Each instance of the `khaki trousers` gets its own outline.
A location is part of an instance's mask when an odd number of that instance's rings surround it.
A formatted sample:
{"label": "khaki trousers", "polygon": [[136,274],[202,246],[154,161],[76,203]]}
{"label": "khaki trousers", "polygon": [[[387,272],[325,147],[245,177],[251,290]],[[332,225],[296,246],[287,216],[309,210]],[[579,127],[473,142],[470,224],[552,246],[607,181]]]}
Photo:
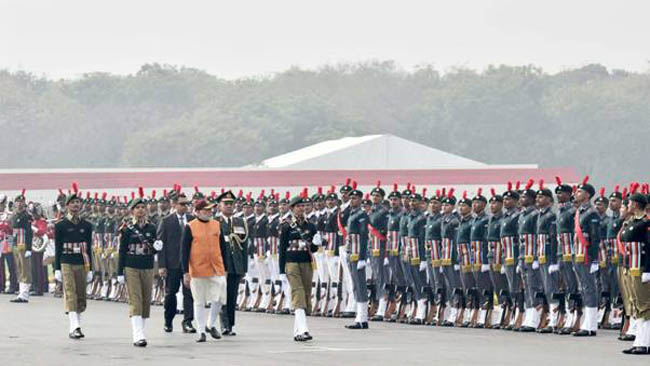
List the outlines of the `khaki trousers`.
{"label": "khaki trousers", "polygon": [[14,247],[13,251],[16,264],[16,269],[18,276],[18,280],[20,283],[31,284],[32,280],[31,262],[31,258],[25,258],[25,251],[24,247],[20,248],[18,247]]}
{"label": "khaki trousers", "polygon": [[150,314],[150,309],[152,297],[153,269],[137,269],[128,267],[124,269],[125,279],[129,297],[129,316],[140,316],[143,318],[149,318]]}
{"label": "khaki trousers", "polygon": [[629,275],[629,284],[631,295],[631,303],[633,312],[632,314],[638,319],[643,319],[650,322],[650,282],[642,283],[641,276],[635,276]]}
{"label": "khaki trousers", "polygon": [[294,309],[304,309],[308,316],[311,310],[311,301],[312,281],[313,271],[311,262],[299,263],[290,262],[285,264],[285,271],[291,290],[291,300]]}
{"label": "khaki trousers", "polygon": [[619,266],[618,270],[619,272],[618,278],[621,298],[623,302],[625,313],[628,316],[633,316],[633,312],[631,296],[630,283],[630,278],[629,271],[623,266]]}
{"label": "khaki trousers", "polygon": [[63,285],[65,309],[66,313],[71,312],[81,313],[85,311],[87,305],[86,300],[86,277],[87,273],[84,265],[76,265],[63,263],[61,266],[61,270]]}

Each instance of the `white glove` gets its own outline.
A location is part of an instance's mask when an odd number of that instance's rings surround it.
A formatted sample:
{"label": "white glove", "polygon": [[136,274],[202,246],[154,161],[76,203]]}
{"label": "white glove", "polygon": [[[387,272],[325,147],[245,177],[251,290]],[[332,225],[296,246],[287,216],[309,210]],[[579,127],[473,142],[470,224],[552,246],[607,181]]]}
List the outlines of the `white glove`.
{"label": "white glove", "polygon": [[646,273],[642,273],[641,279],[642,283],[646,283],[650,281],[650,272],[644,272]]}
{"label": "white glove", "polygon": [[536,270],[539,269],[539,262],[536,260],[532,262],[532,269]]}
{"label": "white glove", "polygon": [[384,266],[389,266],[390,263],[388,257],[385,257],[383,263]]}
{"label": "white glove", "polygon": [[456,264],[453,266],[453,268],[455,271],[459,271],[460,269],[460,265]]}
{"label": "white glove", "polygon": [[444,273],[443,267],[441,267],[443,266],[439,267],[439,273],[442,273],[440,274]]}
{"label": "white glove", "polygon": [[314,236],[312,240],[312,243],[317,246],[321,246],[323,242],[321,234],[318,231]]}
{"label": "white glove", "polygon": [[288,280],[286,274],[285,275],[284,273],[279,275],[279,279],[284,283],[288,283]]}
{"label": "white glove", "polygon": [[517,274],[521,273],[521,270],[520,265],[517,265],[516,268],[516,272]]}
{"label": "white glove", "polygon": [[55,270],[54,276],[56,281],[61,282],[62,282],[62,275],[61,270]]}
{"label": "white glove", "polygon": [[482,264],[481,267],[481,272],[488,272],[490,269],[490,265],[488,264]]}
{"label": "white glove", "polygon": [[357,270],[359,270],[364,269],[366,265],[366,261],[364,260],[359,260],[357,263]]}
{"label": "white glove", "polygon": [[118,283],[123,284],[125,283],[125,279],[124,275],[119,275],[117,279],[118,279]]}
{"label": "white glove", "polygon": [[26,258],[32,257],[31,256],[32,252],[28,250],[26,250],[24,256]]}
{"label": "white glove", "polygon": [[505,266],[503,265],[502,264],[500,271],[501,274],[505,274],[506,272]]}
{"label": "white glove", "polygon": [[592,263],[590,267],[590,274],[592,274],[598,271],[599,269],[599,264],[597,263]]}
{"label": "white glove", "polygon": [[304,249],[306,247],[306,243],[302,240],[300,240],[299,243],[299,247],[300,249]]}
{"label": "white glove", "polygon": [[549,264],[548,270],[549,274],[555,273],[555,272],[559,271],[559,265],[557,264],[551,264],[550,266]]}
{"label": "white glove", "polygon": [[419,271],[423,271],[426,270],[426,263],[425,261],[421,261],[419,265]]}
{"label": "white glove", "polygon": [[160,240],[156,240],[153,244],[154,249],[157,251],[158,251],[162,250],[163,246],[163,242]]}
{"label": "white glove", "polygon": [[93,278],[93,271],[88,271],[86,277],[86,282],[88,283],[92,282]]}

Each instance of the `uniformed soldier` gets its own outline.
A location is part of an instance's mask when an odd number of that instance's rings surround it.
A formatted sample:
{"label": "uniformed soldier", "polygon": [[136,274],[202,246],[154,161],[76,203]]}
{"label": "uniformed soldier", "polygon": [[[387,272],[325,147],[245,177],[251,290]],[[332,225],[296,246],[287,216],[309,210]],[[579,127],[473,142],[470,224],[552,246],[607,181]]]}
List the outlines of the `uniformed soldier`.
{"label": "uniformed soldier", "polygon": [[368,233],[368,215],[361,208],[362,192],[356,188],[356,182],[353,181],[352,190],[349,194],[350,200],[350,208],[349,215],[346,227],[347,234],[345,239],[345,243],[349,269],[353,284],[354,299],[357,305],[355,323],[346,326],[347,329],[368,329],[368,292],[366,282],[366,273]]}
{"label": "uniformed soldier", "polygon": [[[7,207],[8,199],[6,195],[0,195],[0,293],[8,293],[12,294],[18,291],[19,286],[18,283],[14,257],[12,252],[13,232],[11,220],[11,214]],[[6,281],[5,273],[8,273],[9,287],[5,289]]]}
{"label": "uniformed soldier", "polygon": [[637,323],[636,337],[632,347],[622,351],[626,354],[650,354],[650,249],[650,218],[646,212],[648,202],[646,194],[634,192],[629,199],[628,209],[631,213],[631,217],[627,225],[620,233],[620,240],[621,252],[625,253],[624,275],[629,282],[630,300]]}
{"label": "uniformed soldier", "polygon": [[[267,211],[268,222],[267,226],[268,236],[268,245],[267,254],[270,270],[270,277],[272,285],[272,296],[269,309],[266,311],[269,313],[279,313],[283,308],[283,293],[282,282],[279,277],[279,259],[278,255],[279,241],[280,213],[278,208],[279,194],[275,194],[268,202]],[[286,302],[289,302],[287,297]]]}
{"label": "uniformed soldier", "polygon": [[405,311],[406,291],[407,285],[401,262],[400,249],[401,245],[400,240],[400,224],[403,213],[403,209],[401,203],[401,194],[396,183],[393,190],[388,196],[390,207],[388,214],[387,231],[387,262],[389,270],[389,281],[391,288],[389,295],[389,302],[386,313],[383,315],[383,319],[391,321],[401,320]]}
{"label": "uniformed soldier", "polygon": [[556,215],[551,209],[553,202],[553,195],[551,191],[543,186],[543,181],[541,181],[540,186],[536,194],[536,205],[538,210],[537,217],[536,231],[537,247],[537,259],[540,265],[543,286],[546,298],[549,306],[547,319],[542,319],[541,328],[537,330],[540,333],[551,333],[556,331],[559,323],[560,310],[559,308],[561,295],[558,288],[559,274],[557,239]]}
{"label": "uniformed soldier", "polygon": [[443,216],[441,212],[442,202],[444,198],[440,190],[437,190],[435,195],[431,197],[428,203],[428,211],[427,220],[425,226],[425,243],[427,267],[427,279],[429,294],[429,313],[426,319],[426,323],[430,325],[440,325],[444,312],[443,301],[445,297],[445,287],[443,275],[440,270],[441,266],[441,239],[442,241],[441,228],[442,220]]}
{"label": "uniformed soldier", "polygon": [[312,339],[307,326],[306,316],[311,311],[311,283],[313,274],[312,259],[312,253],[316,252],[322,243],[314,225],[308,221],[304,215],[304,201],[307,196],[304,190],[301,195],[294,197],[290,204],[292,212],[290,218],[281,223],[279,256],[280,276],[286,279],[291,285],[291,300],[295,309],[294,332],[294,340],[301,342],[307,341]]}
{"label": "uniformed soldier", "polygon": [[579,330],[573,333],[574,336],[595,336],[598,325],[598,306],[597,279],[599,268],[598,256],[601,232],[600,221],[600,216],[590,202],[596,193],[594,187],[588,183],[588,176],[586,176],[578,187],[574,196],[578,208],[574,217],[575,227],[574,256],[574,268],[579,280],[581,293],[584,304],[583,319]]}
{"label": "uniformed soldier", "polygon": [[463,300],[463,291],[460,276],[460,267],[456,242],[458,238],[459,217],[454,211],[457,200],[454,194],[454,188],[451,188],[446,195],[442,203],[442,209],[443,217],[441,225],[441,234],[442,238],[441,249],[441,260],[442,272],[445,282],[446,291],[444,308],[446,308],[444,319],[441,326],[456,326],[458,321],[462,322]]}
{"label": "uniformed soldier", "polygon": [[594,206],[597,212],[600,216],[601,241],[598,245],[599,249],[598,253],[599,271],[597,279],[597,284],[599,292],[598,321],[599,328],[603,323],[603,321],[607,322],[611,308],[611,285],[609,279],[609,268],[612,264],[608,254],[607,243],[607,229],[611,219],[607,212],[609,204],[609,200],[605,195],[605,188],[601,187],[594,201]]}
{"label": "uniformed soldier", "polygon": [[13,254],[16,265],[16,270],[19,283],[19,291],[18,296],[9,301],[15,303],[28,303],[30,292],[32,277],[31,267],[32,241],[33,233],[31,224],[32,219],[26,209],[25,194],[24,188],[21,193],[14,199],[14,213],[11,218],[13,246]]}
{"label": "uniformed soldier", "polygon": [[618,271],[620,263],[616,240],[617,236],[622,224],[621,209],[623,197],[617,185],[609,196],[609,208],[612,214],[609,223],[605,240],[608,252],[609,262],[608,273],[609,277],[611,301],[611,311],[608,317],[604,318],[602,323],[603,329],[621,329],[623,321],[623,304],[619,288]]}
{"label": "uniformed soldier", "polygon": [[93,266],[96,262],[92,260],[94,254],[92,246],[93,235],[91,223],[79,217],[82,205],[75,183],[71,193],[66,199],[66,216],[55,224],[55,260],[54,264],[55,278],[63,283],[65,311],[69,318],[69,338],[74,339],[80,339],[84,337],[80,324],[80,314],[86,310],[86,283],[93,281]]}
{"label": "uniformed soldier", "polygon": [[245,220],[241,217],[234,217],[234,204],[236,196],[229,190],[217,197],[220,207],[220,214],[219,218],[224,237],[225,245],[223,254],[225,267],[227,275],[227,298],[226,305],[222,310],[221,316],[222,328],[222,334],[225,336],[233,336],[237,334],[234,332],[235,320],[235,310],[237,303],[237,293],[240,282],[248,269],[247,252],[248,227]]}
{"label": "uniformed soldier", "polygon": [[120,231],[118,274],[118,281],[126,286],[128,292],[129,310],[129,315],[131,319],[133,335],[133,344],[137,347],[146,347],[147,343],[144,332],[145,319],[149,318],[152,296],[154,257],[157,251],[162,249],[163,242],[156,239],[156,227],[147,220],[147,209],[143,201],[144,195],[143,187],[139,187],[139,196],[132,199],[128,205],[132,215],[132,219],[123,225]]}
{"label": "uniformed soldier", "polygon": [[521,209],[519,215],[518,222],[519,248],[520,256],[519,265],[524,287],[525,312],[523,325],[519,330],[523,332],[533,332],[538,329],[544,314],[544,304],[545,300],[543,283],[542,282],[538,257],[536,230],[538,217],[538,213],[535,207],[536,191],[532,189],[535,180],[529,179],[524,189],[520,193],[519,205]]}
{"label": "uniformed soldier", "polygon": [[267,255],[268,247],[268,218],[266,214],[266,204],[263,190],[262,192],[254,204],[254,219],[252,227],[250,227],[250,234],[252,238],[254,249],[254,260],[259,278],[259,285],[258,295],[251,307],[253,311],[260,312],[267,312],[271,299],[271,284],[269,258]]}
{"label": "uniformed soldier", "polygon": [[461,315],[462,321],[460,323],[464,328],[475,324],[476,320],[471,317],[473,313],[479,315],[471,310],[476,309],[477,311],[479,307],[477,295],[475,295],[476,285],[474,277],[472,272],[473,268],[473,260],[471,250],[471,233],[473,217],[472,214],[472,200],[467,197],[467,192],[464,191],[462,197],[458,202],[459,223],[457,232],[456,243],[456,249],[458,253],[458,259],[460,266],[460,277],[462,288],[462,298],[460,307],[463,311]]}
{"label": "uniformed soldier", "polygon": [[493,290],[490,278],[490,265],[488,257],[488,243],[487,239],[489,218],[486,214],[485,210],[487,203],[487,198],[482,195],[482,188],[479,188],[477,193],[472,199],[472,211],[474,215],[471,228],[470,239],[471,243],[472,271],[476,285],[476,289],[474,294],[476,301],[475,308],[479,309],[478,317],[473,316],[476,320],[474,327],[481,328],[490,326],[491,313],[493,306]]}
{"label": "uniformed soldier", "polygon": [[501,220],[500,236],[502,251],[502,255],[503,265],[501,270],[506,276],[508,284],[508,292],[506,296],[513,309],[509,324],[504,325],[503,329],[508,330],[520,329],[523,320],[524,302],[524,298],[523,293],[520,289],[520,275],[518,270],[519,250],[518,224],[519,212],[517,208],[517,203],[520,197],[518,191],[512,187],[512,183],[508,181],[507,190],[502,194],[505,211]]}
{"label": "uniformed soldier", "polygon": [[104,239],[105,225],[105,206],[107,193],[105,191],[100,199],[96,193],[94,211],[89,222],[90,222],[93,228],[92,244],[93,252],[93,268],[95,269],[89,297],[91,299],[100,299],[103,280],[104,271],[102,267],[102,256],[105,245]]}
{"label": "uniformed soldier", "polygon": [[487,231],[488,251],[488,256],[490,267],[490,279],[495,293],[499,301],[499,305],[493,307],[492,316],[490,321],[492,329],[498,329],[509,324],[512,313],[512,305],[508,289],[508,283],[505,275],[502,271],[503,265],[503,255],[502,244],[500,238],[500,233],[501,221],[503,217],[503,196],[496,194],[495,188],[491,188],[491,196],[489,200],[490,214]]}
{"label": "uniformed soldier", "polygon": [[[325,261],[325,248],[320,246],[317,252],[313,254],[316,269],[313,273],[313,285],[312,294],[313,298],[312,305],[312,316],[326,316],[326,309],[322,309],[326,307],[327,297],[327,290],[329,279],[329,273]],[[313,207],[312,211],[308,216],[308,220],[315,225],[318,234],[322,239],[324,235],[323,229],[325,217],[325,196],[323,192],[323,188],[319,186],[316,193],[311,197]]]}
{"label": "uniformed soldier", "polygon": [[372,280],[372,284],[374,288],[374,296],[369,316],[373,319],[379,320],[376,315],[383,319],[387,309],[388,301],[386,290],[387,268],[384,263],[386,256],[386,241],[388,217],[388,210],[384,209],[383,203],[385,195],[385,191],[381,187],[381,182],[377,181],[377,186],[371,190],[372,204],[369,215],[369,237],[371,250],[370,255],[370,264],[373,276]]}
{"label": "uniformed soldier", "polygon": [[340,263],[339,249],[342,244],[338,226],[339,209],[338,204],[338,196],[335,190],[335,186],[332,186],[326,197],[326,204],[327,210],[323,226],[325,246],[325,259],[328,271],[329,284],[328,285],[327,316],[340,316],[342,299],[343,298],[342,289],[342,269]]}
{"label": "uniformed soldier", "polygon": [[[427,312],[428,298],[425,292],[426,276],[426,265],[425,232],[426,218],[423,213],[426,203],[423,202],[423,196],[414,192],[410,197],[409,204],[411,208],[408,219],[407,226],[407,243],[406,250],[408,262],[407,268],[410,274],[412,294],[412,308],[408,319],[410,324],[423,325]],[[422,192],[426,195],[426,189]]]}
{"label": "uniformed soldier", "polygon": [[399,263],[405,280],[405,286],[403,296],[403,305],[401,310],[400,308],[400,316],[396,321],[403,322],[408,322],[408,315],[412,313],[414,308],[413,299],[413,280],[411,277],[410,263],[408,257],[408,222],[411,209],[410,202],[410,198],[414,191],[413,191],[409,182],[406,189],[401,192],[402,210],[399,223],[399,241],[400,239],[399,250],[400,259]]}
{"label": "uniformed soldier", "polygon": [[[341,317],[346,318],[350,318],[354,317],[357,309],[354,293],[354,288],[352,276],[350,272],[350,263],[347,251],[345,250],[339,252],[339,259],[341,266],[343,276],[342,283],[343,283],[342,290],[345,295],[343,310],[341,313]],[[337,223],[339,230],[339,234],[341,237],[341,241],[345,241],[347,234],[346,228],[351,209],[350,204],[350,198],[349,194],[354,190],[351,184],[350,178],[346,178],[346,184],[339,188],[339,192],[341,196],[341,203],[338,212]]]}

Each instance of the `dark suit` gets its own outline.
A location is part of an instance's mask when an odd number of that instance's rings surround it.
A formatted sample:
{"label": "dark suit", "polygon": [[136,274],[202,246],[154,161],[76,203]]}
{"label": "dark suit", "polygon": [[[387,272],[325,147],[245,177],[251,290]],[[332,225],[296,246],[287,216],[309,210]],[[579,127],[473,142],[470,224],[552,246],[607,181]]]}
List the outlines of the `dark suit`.
{"label": "dark suit", "polygon": [[239,283],[247,271],[248,260],[246,250],[248,235],[248,229],[245,219],[240,217],[236,218],[232,217],[227,221],[222,215],[219,219],[221,226],[222,233],[226,237],[235,232],[231,227],[238,227],[237,235],[242,242],[241,247],[228,238],[222,254],[227,275],[227,304],[223,307],[221,316],[222,328],[230,330],[235,324],[235,310]]}
{"label": "dark suit", "polygon": [[[164,316],[166,325],[171,326],[174,317],[176,313],[177,305],[176,295],[182,285],[183,297],[183,307],[184,321],[193,321],[193,301],[191,290],[183,284],[183,271],[181,265],[181,240],[183,227],[176,213],[172,213],[164,218],[161,222],[158,228],[157,236],[164,244],[163,248],[158,254],[159,268],[167,268],[166,287],[164,305]],[[192,220],[193,216],[186,214],[185,224]]]}

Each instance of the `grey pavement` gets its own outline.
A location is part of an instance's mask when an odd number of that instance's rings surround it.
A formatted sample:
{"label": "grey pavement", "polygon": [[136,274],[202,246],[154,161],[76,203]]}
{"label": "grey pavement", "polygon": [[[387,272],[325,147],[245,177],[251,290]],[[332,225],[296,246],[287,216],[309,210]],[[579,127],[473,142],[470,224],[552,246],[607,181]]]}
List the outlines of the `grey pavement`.
{"label": "grey pavement", "polygon": [[10,304],[8,295],[0,295],[0,364],[4,366],[23,365],[159,365],[290,365],[294,364],[317,365],[500,365],[561,365],[650,365],[650,356],[629,356],[619,353],[623,348],[630,347],[631,343],[617,341],[615,331],[600,331],[597,337],[579,338],[568,336],[525,334],[495,330],[446,328],[385,323],[372,323],[369,331],[355,331],[343,329],[348,319],[308,318],[309,328],[315,339],[307,343],[297,343],[292,340],[293,317],[239,312],[237,320],[237,336],[208,341],[202,344],[195,343],[196,335],[181,334],[180,317],[176,318],[174,333],[168,334],[162,331],[162,307],[152,307],[152,318],[147,321],[145,332],[150,345],[145,350],[132,347],[130,325],[126,304],[89,300],[88,311],[82,315],[82,328],[87,337],[79,342],[67,339],[68,324],[61,299],[49,297],[33,297],[29,304]]}

